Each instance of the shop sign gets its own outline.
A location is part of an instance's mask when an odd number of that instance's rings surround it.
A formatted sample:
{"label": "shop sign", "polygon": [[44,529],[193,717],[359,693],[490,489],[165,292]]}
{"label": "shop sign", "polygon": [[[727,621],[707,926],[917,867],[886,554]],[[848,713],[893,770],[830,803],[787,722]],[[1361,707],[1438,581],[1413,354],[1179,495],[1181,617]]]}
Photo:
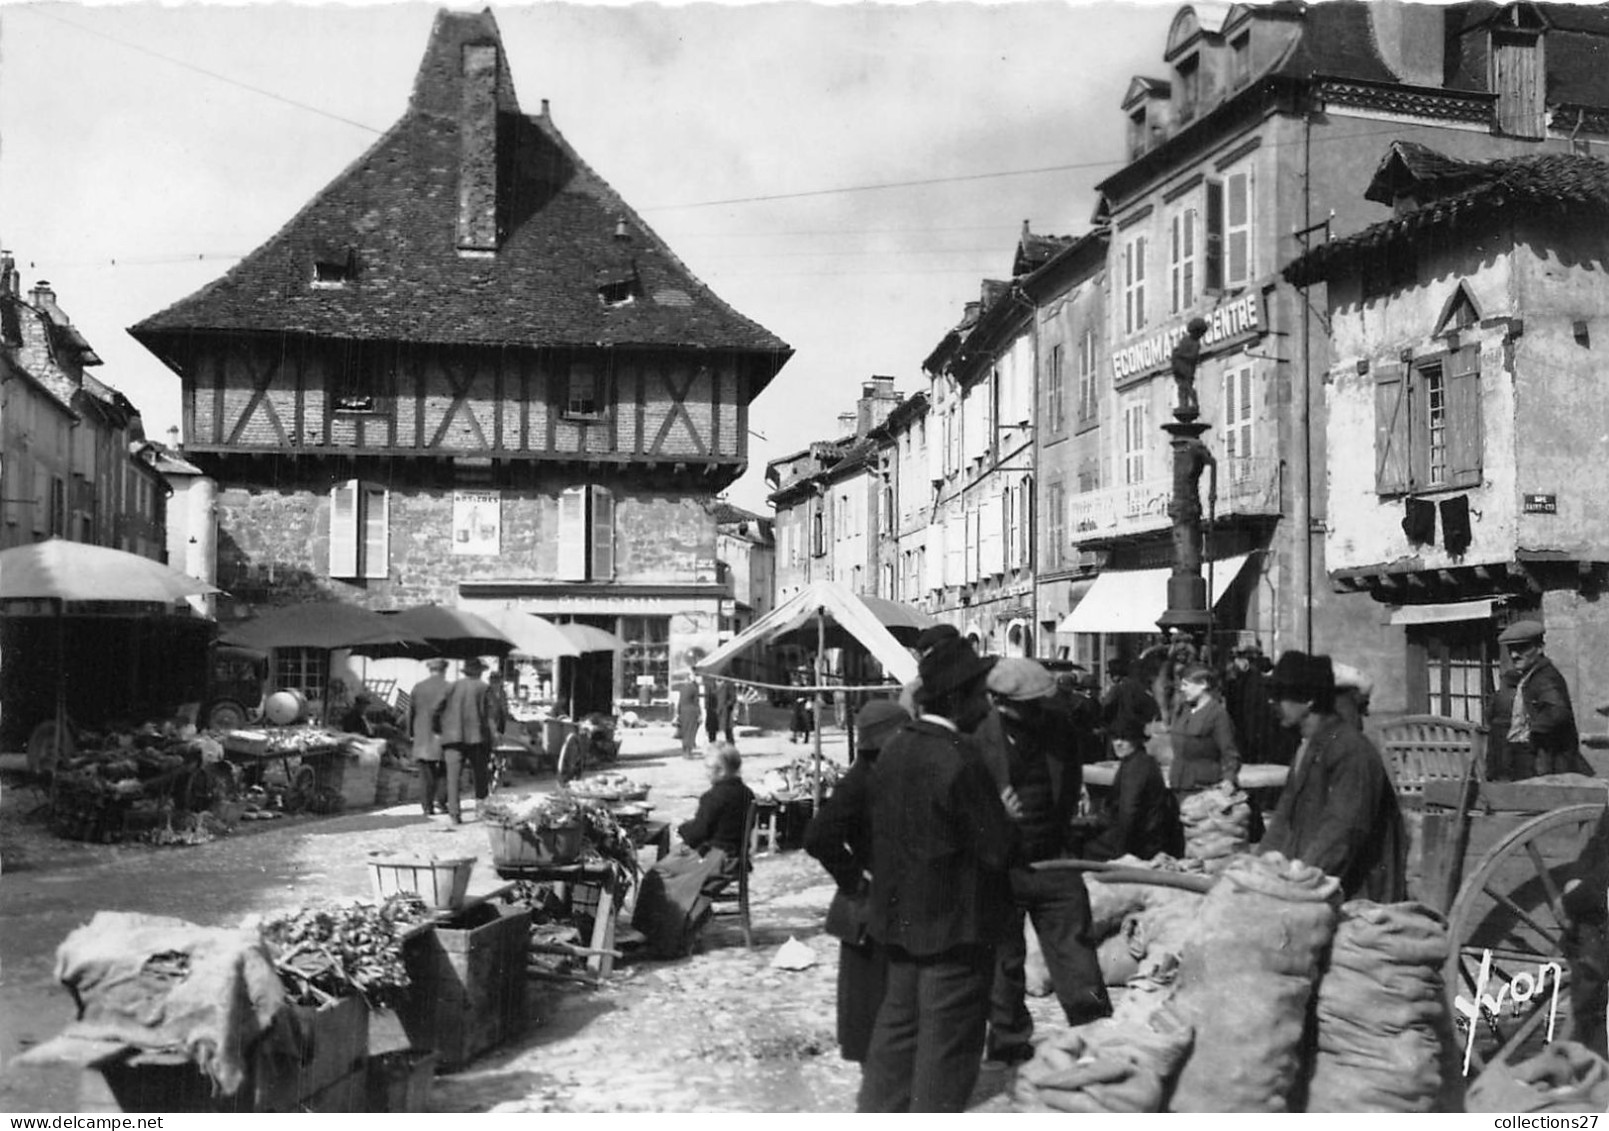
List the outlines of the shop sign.
{"label": "shop sign", "polygon": [[501,492],[495,491],[455,491],[453,498],[452,525],[452,553],[456,555],[497,555],[500,551]]}
{"label": "shop sign", "polygon": [[[1173,348],[1186,331],[1187,320],[1178,323],[1146,340],[1113,352],[1112,361],[1115,381],[1120,382],[1135,374],[1163,367],[1169,362]],[[1249,291],[1240,297],[1203,315],[1209,325],[1201,344],[1206,349],[1243,333],[1262,330],[1260,295],[1255,291]]]}
{"label": "shop sign", "polygon": [[1525,493],[1523,497],[1523,513],[1530,514],[1557,514],[1557,500],[1555,494],[1547,494]]}

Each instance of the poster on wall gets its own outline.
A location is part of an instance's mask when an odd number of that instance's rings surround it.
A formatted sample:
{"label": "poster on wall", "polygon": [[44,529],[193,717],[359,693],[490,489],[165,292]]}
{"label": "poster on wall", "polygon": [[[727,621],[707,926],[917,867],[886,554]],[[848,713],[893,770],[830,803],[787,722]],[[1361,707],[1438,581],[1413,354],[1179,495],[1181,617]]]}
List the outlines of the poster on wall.
{"label": "poster on wall", "polygon": [[501,495],[499,491],[454,491],[452,519],[452,553],[466,555],[497,555],[500,551],[500,531]]}

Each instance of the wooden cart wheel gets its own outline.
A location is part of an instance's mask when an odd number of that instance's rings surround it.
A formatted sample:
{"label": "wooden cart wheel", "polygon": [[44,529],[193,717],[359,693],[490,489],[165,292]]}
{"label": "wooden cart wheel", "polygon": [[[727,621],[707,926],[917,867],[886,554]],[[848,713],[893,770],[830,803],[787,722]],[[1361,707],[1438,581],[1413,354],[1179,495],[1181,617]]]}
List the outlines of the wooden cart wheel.
{"label": "wooden cart wheel", "polygon": [[[1554,1038],[1569,1036],[1569,964],[1564,952],[1563,937],[1566,923],[1561,894],[1567,868],[1578,860],[1602,813],[1602,804],[1579,804],[1543,814],[1521,825],[1491,848],[1467,875],[1449,914],[1449,934],[1454,946],[1444,967],[1444,980],[1461,1052],[1470,1047],[1469,1079],[1493,1061],[1524,1060],[1547,1042],[1550,1019],[1555,1020]],[[1500,1008],[1494,1011],[1489,1001],[1481,1005],[1472,1048],[1469,1043],[1468,1003],[1476,999],[1483,959],[1490,954],[1486,985],[1478,993],[1496,1002],[1502,992]],[[1527,1001],[1516,1001],[1505,989],[1517,979],[1536,990]],[[1543,969],[1551,962],[1560,977],[1555,1015],[1555,974],[1547,972],[1545,985],[1537,985]],[[1457,997],[1465,998],[1466,1010],[1457,1009]]]}
{"label": "wooden cart wheel", "polygon": [[291,784],[284,797],[284,807],[287,812],[295,813],[303,810],[314,797],[317,787],[317,779],[313,766],[301,765],[293,774]]}

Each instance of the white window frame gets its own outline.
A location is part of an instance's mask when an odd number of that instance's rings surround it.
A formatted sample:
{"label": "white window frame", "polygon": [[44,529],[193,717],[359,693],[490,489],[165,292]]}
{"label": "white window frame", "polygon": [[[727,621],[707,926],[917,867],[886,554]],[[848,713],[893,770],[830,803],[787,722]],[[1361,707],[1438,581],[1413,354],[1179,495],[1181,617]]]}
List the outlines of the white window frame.
{"label": "white window frame", "polygon": [[603,581],[612,579],[615,573],[616,544],[614,496],[608,488],[597,484],[579,484],[565,489],[559,497],[558,518],[558,575],[562,580]]}
{"label": "white window frame", "polygon": [[1123,289],[1125,334],[1132,334],[1142,330],[1146,324],[1145,294],[1147,238],[1143,233],[1132,237],[1124,244],[1123,261]]}
{"label": "white window frame", "polygon": [[1144,482],[1149,431],[1148,425],[1149,405],[1144,400],[1134,399],[1124,404],[1122,412],[1123,423],[1121,456],[1123,468],[1124,484],[1131,486]]}
{"label": "white window frame", "polygon": [[1182,208],[1171,217],[1169,235],[1169,271],[1171,311],[1176,314],[1187,310],[1193,306],[1199,291],[1199,254],[1200,242],[1199,223],[1200,209],[1193,203]]}
{"label": "white window frame", "polygon": [[387,488],[355,479],[335,483],[330,492],[328,555],[327,576],[338,579],[386,579],[389,575],[390,497]]}
{"label": "white window frame", "polygon": [[1242,480],[1250,476],[1250,462],[1255,454],[1255,435],[1253,423],[1255,402],[1256,373],[1254,365],[1247,364],[1228,368],[1224,372],[1222,386],[1222,424],[1220,429],[1228,479],[1232,481]]}
{"label": "white window frame", "polygon": [[1080,336],[1078,364],[1079,391],[1078,396],[1078,420],[1080,424],[1094,423],[1098,417],[1098,391],[1096,387],[1096,337],[1093,329],[1085,329]]}

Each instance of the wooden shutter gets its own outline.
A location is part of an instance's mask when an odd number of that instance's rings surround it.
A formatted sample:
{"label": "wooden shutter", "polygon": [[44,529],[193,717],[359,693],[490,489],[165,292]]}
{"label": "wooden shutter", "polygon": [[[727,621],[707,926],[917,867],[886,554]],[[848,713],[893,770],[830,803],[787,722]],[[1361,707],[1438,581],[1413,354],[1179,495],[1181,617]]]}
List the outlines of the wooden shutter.
{"label": "wooden shutter", "polygon": [[934,521],[926,529],[926,548],[922,563],[924,575],[922,583],[926,590],[939,590],[944,587],[945,545],[945,528],[942,522]]}
{"label": "wooden shutter", "polygon": [[948,516],[945,523],[945,558],[944,581],[945,585],[961,585],[967,580],[965,569],[967,542],[966,536],[968,528],[965,514]]}
{"label": "wooden shutter", "polygon": [[330,498],[329,563],[328,573],[330,577],[348,579],[358,577],[358,561],[359,485],[357,480],[349,480],[332,486]]}
{"label": "wooden shutter", "polygon": [[1386,364],[1377,366],[1375,392],[1375,435],[1376,491],[1380,494],[1398,494],[1406,492],[1410,486],[1410,431],[1407,371],[1402,364]]}
{"label": "wooden shutter", "polygon": [[360,492],[363,534],[362,577],[382,579],[389,577],[389,494],[384,488],[364,487]]}
{"label": "wooden shutter", "polygon": [[1005,555],[1004,507],[1002,496],[996,495],[985,499],[979,513],[981,558],[979,576],[985,577],[1004,573],[1006,568]]}
{"label": "wooden shutter", "polygon": [[1224,264],[1223,257],[1224,235],[1224,185],[1220,180],[1207,181],[1205,188],[1205,258],[1203,287],[1206,292],[1221,292],[1224,288]]}
{"label": "wooden shutter", "polygon": [[1479,486],[1482,481],[1482,428],[1480,390],[1479,346],[1471,345],[1455,351],[1448,359],[1446,419],[1448,451],[1448,485],[1458,487]]}
{"label": "wooden shutter", "polygon": [[563,490],[559,502],[558,574],[561,579],[584,580],[586,575],[587,557],[586,503],[588,489],[584,486],[577,486]]}
{"label": "wooden shutter", "polygon": [[615,525],[614,518],[615,502],[608,488],[595,485],[591,487],[592,514],[591,519],[591,579],[596,580],[608,580],[613,578],[615,569]]}

